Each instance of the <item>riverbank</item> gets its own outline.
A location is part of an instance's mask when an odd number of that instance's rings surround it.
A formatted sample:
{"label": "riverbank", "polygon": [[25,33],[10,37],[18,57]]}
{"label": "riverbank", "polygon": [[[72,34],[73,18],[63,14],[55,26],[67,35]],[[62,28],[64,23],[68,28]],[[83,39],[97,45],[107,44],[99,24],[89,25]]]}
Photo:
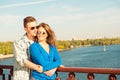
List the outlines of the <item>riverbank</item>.
{"label": "riverbank", "polygon": [[14,56],[13,54],[4,55],[0,54],[0,59],[10,58]]}
{"label": "riverbank", "polygon": [[[4,55],[0,54],[0,59],[4,59],[13,57],[14,55],[15,54],[10,54]],[[59,52],[65,51],[65,49],[58,49]]]}
{"label": "riverbank", "polygon": [[62,51],[71,50],[69,49],[58,49],[59,52],[64,52]]}
{"label": "riverbank", "polygon": [[[15,54],[10,54],[4,55],[0,54],[0,59],[4,59],[13,57],[14,55]],[[70,48],[68,49],[58,49],[59,52],[67,51],[68,50],[73,49],[75,48]]]}

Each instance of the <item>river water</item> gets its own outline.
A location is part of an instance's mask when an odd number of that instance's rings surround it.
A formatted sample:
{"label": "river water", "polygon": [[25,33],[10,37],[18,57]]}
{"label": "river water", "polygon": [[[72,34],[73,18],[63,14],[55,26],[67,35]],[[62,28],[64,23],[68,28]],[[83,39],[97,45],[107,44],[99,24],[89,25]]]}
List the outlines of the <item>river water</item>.
{"label": "river water", "polygon": [[[106,51],[104,51],[104,46],[96,46],[84,47],[80,47],[66,51],[60,52],[60,55],[64,66],[69,67],[93,67],[108,68],[120,68],[120,45],[108,45],[110,46],[106,46]],[[95,80],[108,80],[108,75],[102,74],[94,74],[95,76]],[[13,65],[13,61],[14,62],[13,58],[8,58],[10,59],[6,59],[0,60],[0,65],[2,64]],[[79,80],[87,80],[86,75],[88,74],[84,73],[74,73],[76,74],[76,78]],[[63,73],[62,72],[58,72],[60,77],[61,77],[62,80],[65,80],[68,75],[68,73],[67,72]],[[117,80],[120,80],[120,75],[117,75]]]}

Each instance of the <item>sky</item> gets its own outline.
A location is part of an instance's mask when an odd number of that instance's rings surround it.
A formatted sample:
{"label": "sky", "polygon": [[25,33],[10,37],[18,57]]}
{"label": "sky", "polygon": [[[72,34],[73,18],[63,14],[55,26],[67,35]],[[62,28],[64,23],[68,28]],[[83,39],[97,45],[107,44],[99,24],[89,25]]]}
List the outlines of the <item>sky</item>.
{"label": "sky", "polygon": [[102,38],[106,37],[109,38],[120,37],[120,0],[0,0],[0,41],[13,41],[20,38],[25,32],[24,30],[23,23],[23,19],[28,16],[32,16],[36,18],[38,23],[38,24],[42,22],[48,23],[54,31],[56,35],[57,40],[71,40],[72,38],[77,39],[91,39]]}

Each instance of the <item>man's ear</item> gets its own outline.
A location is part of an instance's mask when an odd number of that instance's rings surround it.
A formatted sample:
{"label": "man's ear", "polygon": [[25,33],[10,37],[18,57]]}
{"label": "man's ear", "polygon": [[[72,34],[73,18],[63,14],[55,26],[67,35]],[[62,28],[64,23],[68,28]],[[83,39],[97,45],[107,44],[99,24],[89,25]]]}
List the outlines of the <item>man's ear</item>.
{"label": "man's ear", "polygon": [[25,28],[24,29],[27,33],[27,28]]}

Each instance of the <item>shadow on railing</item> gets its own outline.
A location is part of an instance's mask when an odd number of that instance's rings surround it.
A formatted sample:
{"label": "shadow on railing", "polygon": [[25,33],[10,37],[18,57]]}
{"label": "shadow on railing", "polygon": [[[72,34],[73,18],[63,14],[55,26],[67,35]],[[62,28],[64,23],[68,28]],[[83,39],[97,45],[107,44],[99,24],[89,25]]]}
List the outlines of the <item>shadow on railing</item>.
{"label": "shadow on railing", "polygon": [[[94,74],[108,74],[109,75],[108,80],[117,80],[117,79],[116,75],[120,75],[120,68],[93,68],[79,67],[59,67],[57,70],[57,75],[59,71],[60,72],[68,72],[83,73],[88,73],[87,77],[88,79],[89,80],[94,80],[95,77]],[[5,80],[5,74],[3,73],[3,69],[10,69],[10,74],[8,74],[8,80],[11,80],[11,78],[13,75],[13,66],[11,65],[0,65],[0,76],[2,76],[2,80]],[[59,80],[58,75],[56,79],[57,80]]]}

